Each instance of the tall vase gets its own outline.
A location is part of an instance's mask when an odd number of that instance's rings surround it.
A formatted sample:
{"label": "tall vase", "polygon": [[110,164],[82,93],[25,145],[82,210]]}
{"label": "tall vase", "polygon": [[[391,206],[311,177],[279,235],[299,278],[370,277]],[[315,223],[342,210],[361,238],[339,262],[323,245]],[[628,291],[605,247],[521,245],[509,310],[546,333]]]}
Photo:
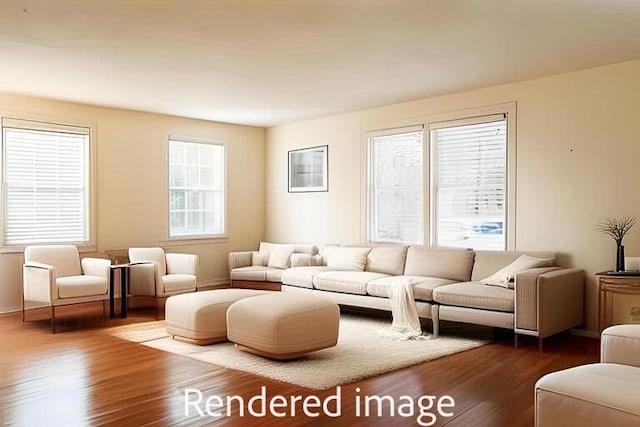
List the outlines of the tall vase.
{"label": "tall vase", "polygon": [[617,247],[616,268],[616,272],[620,272],[625,270],[625,261],[624,246],[618,243]]}

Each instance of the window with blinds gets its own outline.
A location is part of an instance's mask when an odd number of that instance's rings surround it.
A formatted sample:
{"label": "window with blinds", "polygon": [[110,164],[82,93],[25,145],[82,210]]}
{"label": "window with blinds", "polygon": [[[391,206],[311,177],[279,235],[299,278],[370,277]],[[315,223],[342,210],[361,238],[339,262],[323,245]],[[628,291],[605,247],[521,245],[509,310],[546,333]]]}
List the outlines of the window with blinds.
{"label": "window with blinds", "polygon": [[88,128],[2,118],[3,188],[2,195],[4,216],[3,227],[3,246],[21,246],[37,243],[66,243],[85,244],[89,242],[89,147],[90,141]]}
{"label": "window with blinds", "polygon": [[169,144],[169,237],[175,238],[186,237],[217,237],[225,234],[225,146],[220,144],[190,142],[170,139]]}
{"label": "window with blinds", "polygon": [[368,238],[370,242],[396,242],[422,244],[423,238],[423,132],[421,128],[419,130],[407,131],[399,130],[395,133],[378,136],[372,136],[369,140],[369,234]]}
{"label": "window with blinds", "polygon": [[507,135],[507,123],[504,115],[494,116],[455,122],[432,124],[430,128],[432,181],[432,219],[433,239],[435,246],[460,247],[477,249],[500,250],[506,249]]}

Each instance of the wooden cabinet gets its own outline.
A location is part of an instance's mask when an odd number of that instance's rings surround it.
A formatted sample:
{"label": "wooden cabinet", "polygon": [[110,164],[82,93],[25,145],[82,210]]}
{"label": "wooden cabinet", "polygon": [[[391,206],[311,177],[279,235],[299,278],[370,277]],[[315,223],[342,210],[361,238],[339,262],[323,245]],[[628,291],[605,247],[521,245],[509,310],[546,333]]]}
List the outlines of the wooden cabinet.
{"label": "wooden cabinet", "polygon": [[614,324],[625,323],[640,323],[640,273],[637,275],[616,275],[604,273],[596,273],[598,296],[598,331],[600,332],[607,327]]}

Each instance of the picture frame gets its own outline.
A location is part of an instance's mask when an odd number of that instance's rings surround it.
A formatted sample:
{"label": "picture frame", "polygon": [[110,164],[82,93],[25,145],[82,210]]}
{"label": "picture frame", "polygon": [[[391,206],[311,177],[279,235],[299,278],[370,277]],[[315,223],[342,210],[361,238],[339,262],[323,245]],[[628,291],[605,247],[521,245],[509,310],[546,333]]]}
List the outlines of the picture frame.
{"label": "picture frame", "polygon": [[328,145],[322,146],[318,146],[288,151],[288,192],[292,193],[309,192],[328,192]]}

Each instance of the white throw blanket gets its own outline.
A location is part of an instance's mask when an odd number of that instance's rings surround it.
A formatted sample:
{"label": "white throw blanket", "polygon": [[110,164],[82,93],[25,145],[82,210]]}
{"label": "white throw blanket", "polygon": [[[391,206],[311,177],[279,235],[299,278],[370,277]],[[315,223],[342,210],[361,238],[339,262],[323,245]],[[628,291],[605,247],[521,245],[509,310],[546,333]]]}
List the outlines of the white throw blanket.
{"label": "white throw blanket", "polygon": [[408,277],[402,277],[392,282],[390,286],[390,292],[389,297],[391,304],[393,320],[391,327],[385,328],[378,331],[378,336],[402,340],[419,339],[429,339],[430,336],[422,334],[421,326],[413,295],[412,285],[412,279]]}

